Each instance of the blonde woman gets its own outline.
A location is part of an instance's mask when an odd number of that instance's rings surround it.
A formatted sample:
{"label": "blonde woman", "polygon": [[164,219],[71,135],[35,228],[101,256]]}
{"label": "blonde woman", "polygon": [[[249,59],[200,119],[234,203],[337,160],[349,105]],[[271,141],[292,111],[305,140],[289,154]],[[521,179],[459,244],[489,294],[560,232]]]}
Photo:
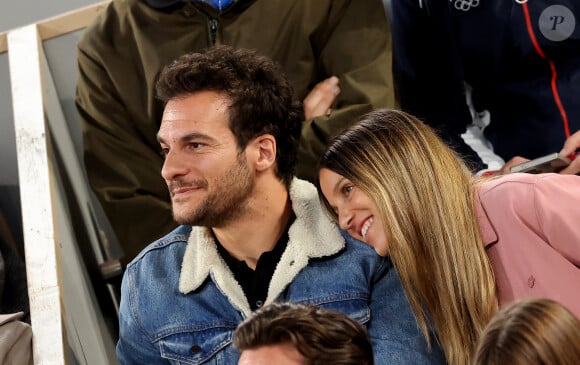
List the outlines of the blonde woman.
{"label": "blonde woman", "polygon": [[474,365],[577,365],[580,360],[580,320],[572,313],[558,302],[545,298],[521,300],[505,307],[497,313],[484,331],[477,347]]}
{"label": "blonde woman", "polygon": [[471,363],[475,343],[499,306],[522,297],[545,296],[560,300],[580,316],[580,176],[514,174],[484,182],[476,181],[459,157],[438,138],[432,130],[414,117],[399,111],[381,110],[365,115],[361,121],[333,140],[321,160],[319,181],[323,202],[342,227],[353,236],[374,247],[379,255],[389,255],[399,273],[419,325],[427,339],[430,323],[435,327],[448,362],[454,365]]}

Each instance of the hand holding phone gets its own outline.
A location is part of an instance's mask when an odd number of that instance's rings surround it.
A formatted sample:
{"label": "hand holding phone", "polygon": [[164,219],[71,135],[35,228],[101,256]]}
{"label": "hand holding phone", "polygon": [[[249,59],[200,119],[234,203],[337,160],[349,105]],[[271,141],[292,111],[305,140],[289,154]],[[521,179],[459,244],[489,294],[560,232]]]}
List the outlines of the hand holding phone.
{"label": "hand holding phone", "polygon": [[536,174],[541,173],[558,172],[567,166],[572,162],[569,158],[561,156],[559,153],[553,153],[548,155],[540,157],[530,161],[517,165],[510,168],[511,173],[519,172]]}

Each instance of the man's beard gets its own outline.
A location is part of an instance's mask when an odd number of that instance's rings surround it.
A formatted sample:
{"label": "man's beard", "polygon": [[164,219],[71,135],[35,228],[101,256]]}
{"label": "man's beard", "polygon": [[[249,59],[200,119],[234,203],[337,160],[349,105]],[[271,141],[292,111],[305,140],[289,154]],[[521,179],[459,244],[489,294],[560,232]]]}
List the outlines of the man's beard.
{"label": "man's beard", "polygon": [[[213,227],[220,227],[230,222],[243,215],[247,207],[248,200],[254,188],[255,181],[248,166],[243,153],[239,153],[235,163],[230,168],[229,172],[215,179],[213,183],[213,189],[199,205],[196,209],[179,217],[174,216],[175,221],[183,225]],[[208,187],[210,184],[205,180],[197,185]]]}

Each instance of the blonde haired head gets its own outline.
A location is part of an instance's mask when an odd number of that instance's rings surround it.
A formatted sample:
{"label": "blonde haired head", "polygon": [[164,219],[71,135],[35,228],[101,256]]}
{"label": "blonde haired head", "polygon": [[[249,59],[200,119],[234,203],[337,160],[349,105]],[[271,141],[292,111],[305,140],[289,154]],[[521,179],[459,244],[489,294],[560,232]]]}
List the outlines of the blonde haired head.
{"label": "blonde haired head", "polygon": [[[398,272],[421,329],[429,342],[428,328],[434,324],[448,363],[456,365],[469,364],[478,336],[496,311],[496,294],[493,273],[481,239],[475,208],[472,175],[458,156],[427,126],[409,114],[393,110],[379,110],[363,116],[361,120],[334,139],[323,156],[319,167],[329,169],[345,177],[374,200],[379,209],[389,246],[389,254]],[[322,198],[330,214],[336,216],[327,201]]]}

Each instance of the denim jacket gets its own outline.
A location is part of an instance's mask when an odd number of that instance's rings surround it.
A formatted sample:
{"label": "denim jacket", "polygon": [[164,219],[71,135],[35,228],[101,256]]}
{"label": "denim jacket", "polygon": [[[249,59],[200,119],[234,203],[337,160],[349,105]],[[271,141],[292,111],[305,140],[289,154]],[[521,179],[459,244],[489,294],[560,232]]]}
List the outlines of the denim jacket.
{"label": "denim jacket", "polygon": [[[237,364],[239,353],[232,345],[232,335],[238,323],[252,313],[243,291],[220,256],[208,228],[181,226],[163,238],[151,244],[129,264],[123,278],[120,312],[120,337],[117,347],[117,354],[122,364]],[[372,338],[377,364],[444,364],[439,347],[429,351],[411,310],[395,271],[389,261],[377,256],[373,249],[342,232],[325,214],[320,205],[315,186],[295,178],[290,189],[290,196],[296,219],[289,229],[289,241],[271,280],[265,305],[278,300],[313,304],[345,313],[367,326]]]}

